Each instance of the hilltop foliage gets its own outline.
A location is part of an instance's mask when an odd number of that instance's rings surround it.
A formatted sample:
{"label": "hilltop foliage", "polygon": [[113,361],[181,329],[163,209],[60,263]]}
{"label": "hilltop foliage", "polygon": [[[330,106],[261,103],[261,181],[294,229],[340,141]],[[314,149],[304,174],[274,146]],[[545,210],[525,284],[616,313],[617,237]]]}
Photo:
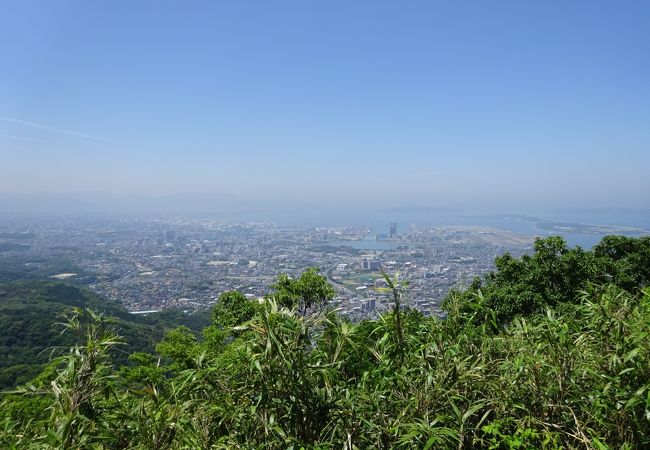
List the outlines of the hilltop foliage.
{"label": "hilltop foliage", "polygon": [[[610,237],[592,251],[568,249],[560,238],[537,241],[534,254],[517,260],[505,255],[497,261],[497,270],[464,292],[452,292],[446,300],[447,319],[427,318],[417,312],[397,307],[377,320],[351,324],[332,311],[302,308],[293,295],[291,305],[281,302],[288,279],[282,276],[265,304],[249,303],[238,293],[226,293],[201,338],[181,327],[167,334],[152,353],[133,353],[130,364],[116,370],[111,355],[123,342],[105,316],[79,310],[70,315],[65,330],[78,336],[77,344],[57,358],[29,385],[5,396],[1,407],[5,418],[0,424],[0,446],[7,448],[139,448],[143,449],[222,448],[380,448],[490,448],[494,449],[581,448],[648,448],[650,444],[650,291],[648,287],[648,239]],[[405,286],[390,278],[389,297],[398,302]],[[317,272],[307,276],[320,287]]]}
{"label": "hilltop foliage", "polygon": [[519,315],[528,315],[543,311],[548,307],[553,307],[580,299],[580,293],[588,284],[597,285],[612,284],[635,294],[643,287],[650,283],[650,236],[639,238],[612,235],[604,237],[591,251],[586,251],[579,247],[569,249],[562,237],[552,237],[536,240],[533,255],[525,255],[518,259],[506,254],[495,259],[497,270],[489,274],[484,280],[476,279],[470,288],[462,293],[455,292],[465,300],[468,307],[474,307],[474,299],[480,296],[480,304],[492,312],[499,323],[506,323]]}

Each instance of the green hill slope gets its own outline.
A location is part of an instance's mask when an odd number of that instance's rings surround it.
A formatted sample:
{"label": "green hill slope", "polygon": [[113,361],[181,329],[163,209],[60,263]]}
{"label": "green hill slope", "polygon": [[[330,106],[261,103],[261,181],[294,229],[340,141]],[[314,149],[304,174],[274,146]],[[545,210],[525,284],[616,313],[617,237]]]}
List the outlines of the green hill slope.
{"label": "green hill slope", "polygon": [[61,327],[55,325],[61,321],[62,312],[74,307],[87,308],[118,319],[117,328],[128,344],[114,355],[118,363],[124,362],[126,354],[138,351],[151,351],[167,330],[180,325],[185,325],[194,330],[200,330],[209,323],[207,315],[188,316],[178,311],[168,311],[143,317],[130,314],[118,303],[101,297],[86,289],[59,282],[47,281],[19,281],[7,283],[0,283],[0,388],[9,387],[26,382],[41,371],[45,363],[49,360],[51,351],[57,347],[68,347],[75,341],[73,336],[61,333]]}

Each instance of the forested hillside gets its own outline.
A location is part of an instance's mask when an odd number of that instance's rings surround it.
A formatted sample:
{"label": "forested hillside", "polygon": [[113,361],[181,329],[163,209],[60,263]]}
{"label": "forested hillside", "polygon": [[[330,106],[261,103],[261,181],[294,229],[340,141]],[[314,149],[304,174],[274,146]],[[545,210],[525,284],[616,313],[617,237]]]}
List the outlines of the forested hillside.
{"label": "forested hillside", "polygon": [[187,325],[199,331],[205,326],[207,317],[188,316],[178,311],[169,311],[144,317],[131,315],[119,303],[102,298],[86,289],[52,281],[20,281],[16,282],[0,283],[0,388],[5,388],[26,382],[38,374],[50,358],[52,352],[71,346],[75,341],[75,337],[62,331],[56,324],[63,320],[62,314],[74,307],[91,309],[116,319],[115,329],[125,340],[127,344],[113,355],[117,363],[125,362],[128,354],[137,351],[152,351],[156,342],[162,338],[166,330],[182,325]]}
{"label": "forested hillside", "polygon": [[76,273],[75,277],[66,281],[79,286],[94,282],[96,278],[93,274],[86,271],[71,262],[64,257],[39,257],[30,255],[29,257],[19,254],[9,256],[1,255],[0,262],[0,283],[10,282],[24,280],[52,280],[52,276],[63,273]]}
{"label": "forested hillside", "polygon": [[61,353],[36,380],[4,396],[0,426],[0,446],[7,448],[224,448],[374,448],[598,448],[650,448],[650,237],[635,239],[610,236],[590,251],[567,248],[561,238],[537,240],[534,254],[518,259],[505,255],[497,259],[497,270],[464,292],[451,292],[445,302],[447,319],[427,318],[400,305],[408,294],[408,284],[395,277],[386,279],[394,310],[377,320],[351,324],[326,307],[334,292],[314,269],[295,280],[281,275],[264,304],[252,303],[239,293],[224,293],[213,312],[211,325],[198,337],[183,327],[168,333],[152,353],[131,354],[131,364],[117,368],[111,355],[123,340],[114,325],[92,312],[71,312],[64,330],[80,337],[70,351]]}

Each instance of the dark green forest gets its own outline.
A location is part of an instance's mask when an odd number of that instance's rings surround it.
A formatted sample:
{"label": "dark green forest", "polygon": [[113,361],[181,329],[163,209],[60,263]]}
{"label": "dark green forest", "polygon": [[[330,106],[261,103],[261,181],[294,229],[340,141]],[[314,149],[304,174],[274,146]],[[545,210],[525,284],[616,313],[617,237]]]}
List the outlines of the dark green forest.
{"label": "dark green forest", "polygon": [[180,325],[184,325],[198,332],[209,324],[209,315],[200,313],[187,315],[175,310],[169,310],[145,316],[132,315],[118,303],[98,296],[86,289],[60,282],[33,280],[0,283],[0,389],[27,382],[41,372],[51,356],[75,343],[75,337],[69,333],[62,333],[61,327],[55,325],[65,319],[62,315],[73,307],[90,309],[99,312],[113,319],[115,329],[123,338],[127,344],[114,354],[114,361],[119,365],[127,362],[129,354],[138,351],[153,351],[156,343],[164,336],[165,332]]}
{"label": "dark green forest", "polygon": [[[34,379],[3,394],[0,419],[0,448],[222,449],[311,448],[323,449],[410,448],[567,449],[650,448],[650,237],[635,238],[608,236],[592,249],[569,248],[559,236],[536,240],[533,253],[517,259],[507,254],[496,258],[496,271],[474,281],[468,289],[450,292],[444,302],[446,318],[426,317],[408,307],[408,281],[388,274],[386,294],[394,308],[377,320],[351,324],[327,306],[335,293],[315,268],[294,279],[280,274],[263,303],[251,302],[238,292],[224,293],[212,311],[210,323],[198,335],[185,325],[166,332],[151,351],[136,351],[119,310],[77,301],[69,287],[52,283],[40,288],[21,288],[30,285],[10,284],[0,296],[3,305],[46,301],[43,290],[61,290],[55,295],[72,308],[58,327],[71,345],[47,354],[47,365]],[[26,345],[16,337],[11,353],[20,355]],[[32,321],[48,320],[35,310]]]}

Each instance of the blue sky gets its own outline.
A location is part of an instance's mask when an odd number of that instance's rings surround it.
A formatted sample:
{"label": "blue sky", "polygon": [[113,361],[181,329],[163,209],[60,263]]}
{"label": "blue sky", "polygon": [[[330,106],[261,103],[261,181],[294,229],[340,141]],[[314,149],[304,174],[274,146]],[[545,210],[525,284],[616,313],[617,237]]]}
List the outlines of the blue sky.
{"label": "blue sky", "polygon": [[449,204],[649,207],[650,191],[650,1],[443,1],[403,2],[357,1],[297,2],[30,1],[3,1],[0,27],[0,192],[56,192],[101,191],[158,195],[192,192],[219,193],[254,198],[338,203]]}

